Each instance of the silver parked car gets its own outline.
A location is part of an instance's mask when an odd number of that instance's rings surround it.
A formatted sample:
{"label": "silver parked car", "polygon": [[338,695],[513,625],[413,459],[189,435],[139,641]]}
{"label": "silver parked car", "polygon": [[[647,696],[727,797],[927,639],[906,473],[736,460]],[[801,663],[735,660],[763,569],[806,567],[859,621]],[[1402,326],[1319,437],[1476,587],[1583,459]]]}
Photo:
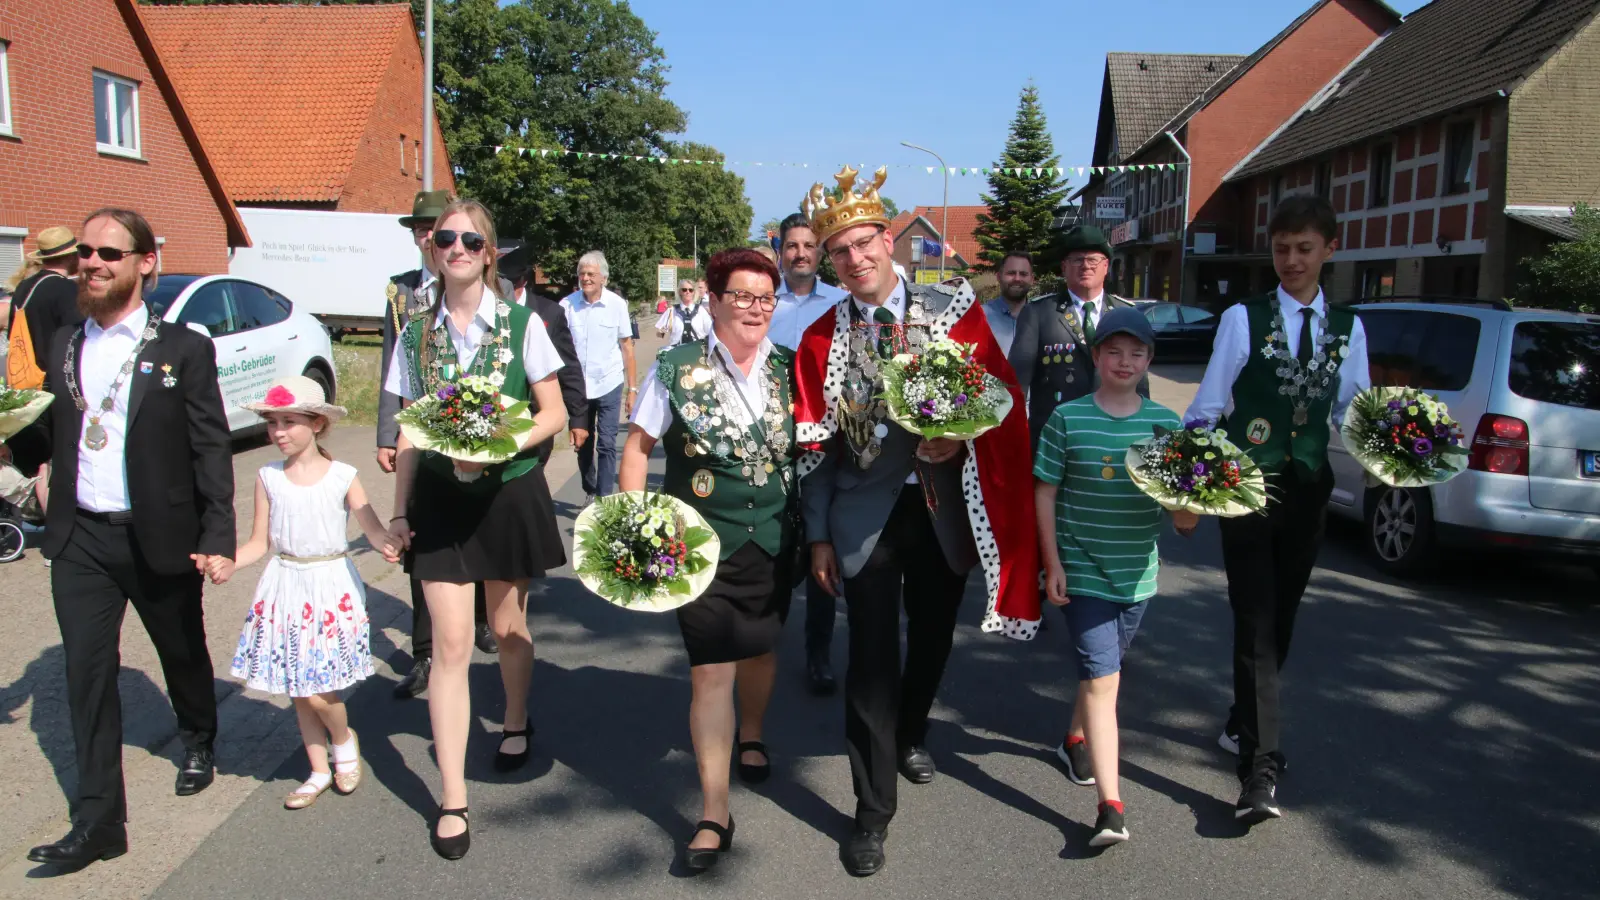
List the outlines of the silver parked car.
{"label": "silver parked car", "polygon": [[1505,303],[1362,303],[1356,306],[1366,331],[1373,385],[1415,386],[1445,402],[1467,436],[1471,454],[1467,470],[1449,482],[1426,489],[1389,488],[1369,477],[1335,438],[1329,459],[1336,477],[1330,510],[1365,522],[1365,542],[1381,568],[1400,575],[1418,570],[1441,548],[1508,548],[1523,554],[1566,557],[1600,568],[1600,316],[1512,308]]}

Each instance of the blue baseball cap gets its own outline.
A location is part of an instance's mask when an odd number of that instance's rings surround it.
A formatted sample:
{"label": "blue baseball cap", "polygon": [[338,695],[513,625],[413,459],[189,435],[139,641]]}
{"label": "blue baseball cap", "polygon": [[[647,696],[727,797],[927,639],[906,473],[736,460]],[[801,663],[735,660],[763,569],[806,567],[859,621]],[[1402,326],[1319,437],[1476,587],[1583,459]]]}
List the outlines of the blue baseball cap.
{"label": "blue baseball cap", "polygon": [[1114,307],[1101,316],[1095,330],[1093,345],[1097,347],[1115,334],[1124,333],[1133,336],[1148,346],[1153,348],[1155,344],[1155,337],[1152,326],[1141,310],[1129,307]]}

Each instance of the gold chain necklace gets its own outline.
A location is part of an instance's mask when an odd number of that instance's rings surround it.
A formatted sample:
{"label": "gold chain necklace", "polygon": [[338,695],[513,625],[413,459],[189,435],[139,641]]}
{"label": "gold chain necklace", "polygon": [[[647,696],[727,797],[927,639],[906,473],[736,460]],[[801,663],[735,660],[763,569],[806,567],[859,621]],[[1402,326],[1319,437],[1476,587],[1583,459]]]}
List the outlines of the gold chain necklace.
{"label": "gold chain necklace", "polygon": [[[120,368],[107,394],[98,406],[99,412],[89,415],[89,423],[82,440],[87,450],[98,451],[104,449],[108,442],[108,434],[99,421],[114,408],[116,398],[123,383],[132,372],[138,357],[148,342],[154,338],[157,332],[158,320],[150,315],[146,326],[132,352]],[[63,369],[69,393],[78,411],[88,414],[89,408],[77,381],[76,363],[78,336],[87,341],[86,326],[80,325],[77,333],[67,347]]]}

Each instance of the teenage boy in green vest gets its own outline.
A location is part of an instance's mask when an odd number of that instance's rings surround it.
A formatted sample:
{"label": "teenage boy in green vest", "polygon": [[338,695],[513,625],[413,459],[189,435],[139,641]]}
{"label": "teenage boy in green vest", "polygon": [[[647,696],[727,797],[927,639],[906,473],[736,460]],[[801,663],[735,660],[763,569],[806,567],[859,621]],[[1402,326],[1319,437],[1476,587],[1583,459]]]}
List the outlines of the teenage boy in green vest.
{"label": "teenage boy in green vest", "polygon": [[1272,294],[1235,304],[1222,314],[1209,366],[1184,421],[1217,421],[1267,474],[1269,500],[1266,513],[1219,520],[1234,626],[1234,704],[1219,744],[1236,754],[1241,790],[1235,817],[1250,826],[1280,816],[1275,787],[1285,764],[1280,743],[1279,675],[1286,659],[1297,609],[1319,552],[1333,476],[1326,457],[1332,429],[1355,394],[1370,386],[1365,333],[1351,310],[1329,306],[1319,286],[1320,273],[1337,248],[1337,216],[1327,199],[1296,195],[1280,202],[1269,223],[1269,240],[1280,287]]}

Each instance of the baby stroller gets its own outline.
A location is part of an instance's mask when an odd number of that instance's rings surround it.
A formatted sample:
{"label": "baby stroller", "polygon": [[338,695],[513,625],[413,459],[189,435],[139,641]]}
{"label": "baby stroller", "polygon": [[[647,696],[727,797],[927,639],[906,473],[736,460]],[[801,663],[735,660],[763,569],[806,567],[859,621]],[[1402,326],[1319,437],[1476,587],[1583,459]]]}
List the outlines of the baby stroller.
{"label": "baby stroller", "polygon": [[0,464],[0,563],[9,563],[21,557],[26,549],[29,534],[38,530],[37,526],[42,522],[42,514],[34,491],[35,479],[24,477],[19,470],[8,464]]}

